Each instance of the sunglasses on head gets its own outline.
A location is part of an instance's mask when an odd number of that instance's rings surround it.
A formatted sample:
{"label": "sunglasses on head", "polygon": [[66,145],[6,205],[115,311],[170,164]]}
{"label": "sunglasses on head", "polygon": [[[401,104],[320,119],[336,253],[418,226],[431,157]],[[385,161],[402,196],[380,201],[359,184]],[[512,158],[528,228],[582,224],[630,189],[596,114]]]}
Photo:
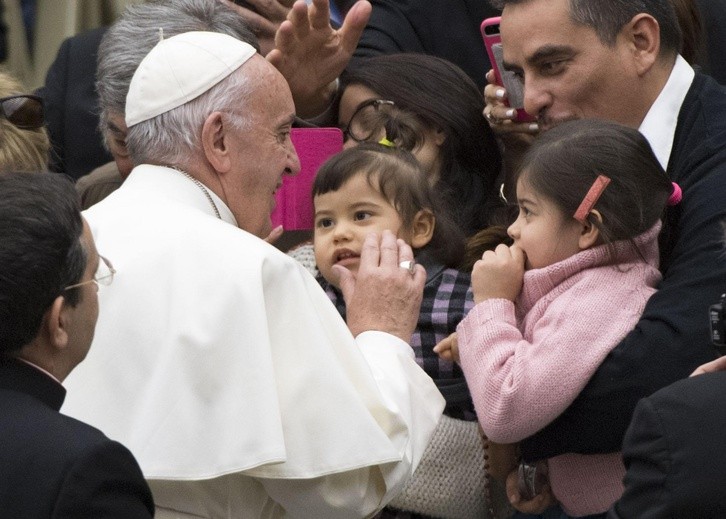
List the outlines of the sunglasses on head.
{"label": "sunglasses on head", "polygon": [[37,129],[42,127],[44,123],[43,103],[42,98],[32,95],[16,95],[0,98],[0,115],[6,119],[15,126],[21,129]]}

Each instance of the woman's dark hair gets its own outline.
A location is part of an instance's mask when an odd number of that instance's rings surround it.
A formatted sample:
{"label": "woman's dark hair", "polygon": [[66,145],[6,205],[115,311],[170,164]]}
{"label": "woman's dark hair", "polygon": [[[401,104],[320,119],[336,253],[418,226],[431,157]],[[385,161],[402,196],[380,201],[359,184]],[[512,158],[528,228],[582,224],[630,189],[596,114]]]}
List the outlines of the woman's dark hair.
{"label": "woman's dark hair", "polygon": [[60,175],[41,173],[13,173],[0,175],[0,354],[17,351],[27,344],[37,335],[44,313],[61,293],[72,307],[79,302],[80,292],[74,289],[64,291],[65,287],[79,282],[86,268],[87,254],[80,240],[83,229],[78,196],[70,179]]}
{"label": "woman's dark hair", "polygon": [[431,56],[410,53],[378,56],[362,60],[347,70],[341,77],[340,96],[348,85],[357,84],[367,87],[383,99],[393,101],[398,108],[413,114],[427,127],[443,131],[446,138],[440,149],[440,176],[435,190],[454,220],[464,233],[468,236],[489,225],[492,212],[500,206],[497,194],[497,182],[501,169],[501,156],[496,138],[482,115],[484,104],[483,98],[475,83],[457,66],[445,60]]}
{"label": "woman's dark hair", "polygon": [[425,251],[437,260],[448,267],[456,268],[461,261],[464,253],[464,235],[435,197],[433,188],[429,183],[418,162],[412,154],[404,149],[389,147],[374,143],[363,143],[358,146],[345,150],[326,161],[317,173],[312,189],[312,197],[339,190],[347,181],[358,175],[364,175],[368,183],[385,197],[398,212],[404,227],[411,229],[417,212],[428,209],[435,217],[435,224],[432,238],[429,243],[420,250]]}
{"label": "woman's dark hair", "polygon": [[553,202],[565,215],[574,215],[585,196],[599,175],[607,176],[611,180],[593,207],[602,215],[602,222],[590,214],[587,219],[597,228],[604,243],[631,239],[651,228],[662,216],[673,185],[658,161],[645,137],[637,130],[604,120],[578,120],[561,124],[538,137],[523,158],[518,178],[529,185],[539,195]]}

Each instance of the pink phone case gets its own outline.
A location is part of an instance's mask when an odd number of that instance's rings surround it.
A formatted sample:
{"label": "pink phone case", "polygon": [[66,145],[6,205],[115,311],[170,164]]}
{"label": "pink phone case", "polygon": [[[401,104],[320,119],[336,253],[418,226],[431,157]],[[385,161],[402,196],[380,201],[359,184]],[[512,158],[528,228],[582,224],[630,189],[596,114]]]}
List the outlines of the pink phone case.
{"label": "pink phone case", "polygon": [[341,130],[337,128],[292,128],[291,133],[291,138],[299,157],[301,170],[297,175],[284,177],[282,186],[276,193],[276,207],[271,216],[273,227],[282,224],[285,230],[312,230],[314,216],[311,193],[312,183],[319,168],[328,158],[343,149],[343,135]]}
{"label": "pink phone case", "polygon": [[501,38],[499,32],[500,17],[492,17],[484,20],[481,25],[481,32],[489,58],[495,77],[496,83],[505,87],[509,98],[507,105],[517,108],[517,115],[514,121],[521,122],[530,122],[536,120],[523,109],[523,87],[519,81],[510,73],[502,69],[502,61]]}

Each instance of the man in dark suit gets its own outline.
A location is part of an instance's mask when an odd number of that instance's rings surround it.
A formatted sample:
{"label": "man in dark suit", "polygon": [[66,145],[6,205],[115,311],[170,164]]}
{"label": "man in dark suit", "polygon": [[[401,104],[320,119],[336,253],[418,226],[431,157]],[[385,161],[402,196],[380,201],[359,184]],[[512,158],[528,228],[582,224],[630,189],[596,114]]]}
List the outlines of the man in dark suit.
{"label": "man in dark suit", "polygon": [[[723,404],[726,391],[726,355],[696,369],[690,378],[679,381],[641,400],[637,405],[623,444],[623,455],[627,471],[624,481],[625,493],[609,512],[608,519],[616,519],[634,517],[649,519],[678,517],[701,518],[726,518],[726,434],[726,411]],[[719,302],[709,310],[713,343],[724,353],[724,294]]]}
{"label": "man in dark suit", "polygon": [[[705,314],[708,305],[717,298],[726,275],[726,263],[722,262],[721,223],[726,215],[726,91],[711,78],[693,69],[679,54],[682,36],[670,0],[645,0],[636,3],[619,0],[504,0],[500,29],[506,66],[524,81],[524,108],[536,118],[541,131],[573,118],[605,118],[641,130],[661,164],[682,191],[682,202],[668,209],[660,242],[663,279],[658,291],[650,299],[638,324],[612,351],[570,407],[552,423],[520,444],[523,460],[531,462],[567,453],[595,454],[619,451],[637,401],[690,374],[695,368],[716,356],[710,345]],[[502,105],[500,87],[487,85],[485,114],[495,128],[517,129],[508,108]],[[538,511],[519,503],[520,511]],[[592,315],[593,320],[608,316]]]}
{"label": "man in dark suit", "polygon": [[73,185],[67,178],[48,174],[11,174],[0,177],[0,432],[0,516],[16,518],[151,518],[154,510],[151,493],[134,458],[124,446],[105,437],[100,431],[58,412],[65,397],[62,381],[86,355],[93,338],[98,311],[97,285],[111,283],[114,269],[97,252],[88,226],[82,218]]}
{"label": "man in dark suit", "polygon": [[609,512],[608,519],[633,518],[649,519],[664,518],[726,518],[726,413],[724,409],[724,396],[726,392],[726,372],[721,371],[688,378],[675,383],[640,401],[623,443],[623,455],[627,470],[624,481],[625,493]]}

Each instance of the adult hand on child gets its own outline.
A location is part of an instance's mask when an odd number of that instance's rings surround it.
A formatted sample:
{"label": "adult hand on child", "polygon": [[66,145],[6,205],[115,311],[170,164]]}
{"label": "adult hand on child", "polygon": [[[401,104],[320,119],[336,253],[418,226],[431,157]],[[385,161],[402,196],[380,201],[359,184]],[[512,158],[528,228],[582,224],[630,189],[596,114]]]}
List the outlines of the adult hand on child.
{"label": "adult hand on child", "polygon": [[441,359],[452,362],[460,363],[458,346],[457,333],[455,332],[450,335],[438,343],[433,349],[433,350]]}
{"label": "adult hand on child", "polygon": [[348,12],[341,27],[335,31],[330,24],[329,0],[314,0],[309,7],[303,0],[299,0],[294,3],[286,21],[281,24],[275,38],[275,48],[266,56],[267,60],[281,72],[290,85],[298,117],[307,118],[318,115],[326,109],[337,89],[336,80],[347,65],[351,58],[370,16],[372,7],[367,0],[358,0]]}
{"label": "adult hand on child", "polygon": [[376,233],[370,233],[365,239],[361,253],[357,274],[353,275],[348,269],[339,265],[333,265],[333,271],[338,277],[337,283],[343,294],[346,304],[347,324],[354,337],[365,331],[374,330],[386,332],[396,336],[408,343],[417,324],[426,276],[425,268],[417,263],[412,275],[409,269],[399,266],[402,261],[413,261],[413,253],[411,247],[402,240],[396,238],[392,232],[385,230],[381,237]]}
{"label": "adult hand on child", "polygon": [[521,291],[524,272],[525,254],[519,247],[499,244],[494,251],[485,251],[481,259],[475,263],[472,272],[472,286],[475,304],[489,299],[506,299],[514,301]]}

